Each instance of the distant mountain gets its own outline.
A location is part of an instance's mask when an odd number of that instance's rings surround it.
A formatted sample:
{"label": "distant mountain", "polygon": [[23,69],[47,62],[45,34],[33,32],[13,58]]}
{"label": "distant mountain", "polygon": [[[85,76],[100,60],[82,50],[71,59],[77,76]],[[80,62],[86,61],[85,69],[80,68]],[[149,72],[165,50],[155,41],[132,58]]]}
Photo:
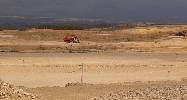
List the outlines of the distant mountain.
{"label": "distant mountain", "polygon": [[1,28],[3,26],[8,26],[17,27],[21,26],[38,25],[40,24],[44,25],[53,24],[70,25],[76,25],[84,27],[90,27],[103,24],[112,24],[112,22],[107,21],[100,19],[87,19],[71,18],[61,18],[45,17],[30,17],[14,16],[0,16],[0,24]]}
{"label": "distant mountain", "polygon": [[[182,22],[186,22],[185,21],[181,21],[181,23],[176,22],[175,21],[174,19],[168,19],[168,21],[160,21],[164,23],[160,23],[156,21],[145,22],[136,20],[129,20],[127,17],[127,21],[121,21],[115,22],[117,21],[111,21],[100,19],[90,19],[72,18],[63,18],[45,17],[32,17],[14,16],[0,16],[0,28],[7,28],[7,26],[9,30],[11,28],[16,29],[23,28],[27,27],[36,26],[54,25],[62,26],[65,25],[73,25],[77,27],[77,26],[83,28],[103,27],[106,27],[121,24],[137,24],[142,23],[147,24],[147,23],[164,24],[182,24]],[[172,20],[173,20],[173,22],[169,21]],[[160,19],[156,19],[154,20],[158,20]],[[154,23],[156,22],[157,22],[158,23]]]}
{"label": "distant mountain", "polygon": [[87,19],[71,18],[61,18],[45,17],[30,17],[14,16],[0,16],[0,25],[5,24],[23,23],[30,24],[35,24],[39,23],[37,24],[42,23],[44,24],[47,23],[45,24],[50,23],[60,23],[64,24],[62,23],[67,24],[81,24],[85,23],[89,24],[93,23],[92,24],[96,23],[100,24],[98,23],[110,23],[109,21],[105,21],[101,19]]}

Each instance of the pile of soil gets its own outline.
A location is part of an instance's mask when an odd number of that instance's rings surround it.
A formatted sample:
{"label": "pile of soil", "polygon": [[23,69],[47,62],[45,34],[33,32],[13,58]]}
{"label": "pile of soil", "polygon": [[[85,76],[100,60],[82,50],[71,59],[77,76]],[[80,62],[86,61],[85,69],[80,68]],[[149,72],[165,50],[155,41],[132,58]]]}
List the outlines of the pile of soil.
{"label": "pile of soil", "polygon": [[36,96],[30,93],[24,92],[24,90],[20,89],[19,88],[5,82],[0,80],[0,100],[33,100],[37,98]]}
{"label": "pile of soil", "polygon": [[151,87],[136,89],[132,89],[128,91],[123,91],[115,93],[111,93],[107,95],[98,97],[94,97],[90,99],[93,100],[187,100],[187,85],[180,85],[178,86],[172,86],[156,87]]}

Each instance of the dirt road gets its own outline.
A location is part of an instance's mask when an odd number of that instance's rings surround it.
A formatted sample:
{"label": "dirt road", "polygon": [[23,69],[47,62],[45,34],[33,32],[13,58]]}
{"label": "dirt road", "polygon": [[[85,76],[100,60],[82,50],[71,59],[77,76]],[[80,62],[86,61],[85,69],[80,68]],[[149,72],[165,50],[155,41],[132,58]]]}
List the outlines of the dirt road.
{"label": "dirt road", "polygon": [[68,54],[62,53],[1,53],[0,58],[0,78],[10,83],[21,86],[30,87],[60,86],[65,86],[65,84],[75,82],[80,82],[81,72],[81,66],[83,65],[84,69],[83,80],[85,83],[98,84],[104,84],[125,82],[146,81],[172,80],[179,80],[184,77],[187,77],[187,53],[153,53],[129,52],[124,53],[82,53],[84,54],[78,53],[66,53]]}

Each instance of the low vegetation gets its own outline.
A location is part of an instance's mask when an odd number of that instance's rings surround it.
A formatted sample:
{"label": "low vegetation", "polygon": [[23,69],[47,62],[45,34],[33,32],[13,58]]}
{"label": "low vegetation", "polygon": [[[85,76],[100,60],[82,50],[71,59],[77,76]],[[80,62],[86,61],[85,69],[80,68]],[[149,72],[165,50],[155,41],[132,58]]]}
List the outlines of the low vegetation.
{"label": "low vegetation", "polygon": [[52,24],[41,24],[27,25],[10,25],[0,26],[0,30],[16,30],[23,31],[28,30],[33,28],[38,29],[46,29],[61,30],[81,30],[84,28],[77,25],[65,24],[56,24],[50,23]]}

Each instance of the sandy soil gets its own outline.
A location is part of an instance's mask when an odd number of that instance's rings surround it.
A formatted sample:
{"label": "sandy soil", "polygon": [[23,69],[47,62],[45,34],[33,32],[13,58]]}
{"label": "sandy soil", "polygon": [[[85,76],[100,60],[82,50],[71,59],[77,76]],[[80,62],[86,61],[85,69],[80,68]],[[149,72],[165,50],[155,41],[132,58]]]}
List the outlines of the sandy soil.
{"label": "sandy soil", "polygon": [[[168,86],[172,88],[174,86],[186,85],[186,83],[180,80],[187,77],[187,41],[186,37],[178,37],[168,33],[176,32],[180,30],[186,30],[186,26],[162,26],[157,27],[140,27],[133,29],[129,29],[113,31],[91,30],[76,30],[72,31],[68,30],[64,31],[62,30],[58,31],[50,30],[30,30],[21,32],[17,31],[11,31],[7,30],[0,32],[0,79],[17,86],[22,86],[23,89],[32,93],[39,95],[41,100],[87,100],[93,97],[97,97],[109,94],[120,90],[127,91],[130,89],[137,89],[157,86],[158,88],[162,86]],[[79,37],[82,43],[78,44],[71,43],[69,44],[62,42],[62,37],[66,34],[70,34],[75,32]],[[73,86],[64,87],[69,83],[81,83],[82,70],[83,72],[83,83],[87,84],[72,84]],[[130,36],[129,33],[133,33]]]}
{"label": "sandy soil", "polygon": [[[57,100],[94,100],[91,98],[103,98],[104,96],[117,94],[121,92],[137,91],[138,89],[142,90],[144,89],[153,88],[158,90],[162,88],[166,88],[166,91],[171,88],[172,89],[178,89],[174,87],[186,86],[185,87],[186,90],[187,84],[187,83],[183,81],[165,81],[159,82],[153,81],[155,82],[148,82],[144,83],[140,82],[127,83],[129,82],[124,83],[108,84],[99,84],[95,85],[91,84],[77,85],[66,87],[46,87],[30,89],[26,90],[28,91],[36,93],[43,95],[44,96],[39,99],[44,100],[52,100],[50,99]],[[186,100],[186,97],[184,97],[184,99],[167,99],[170,100]],[[135,99],[116,99],[119,100],[137,100]],[[98,100],[111,100],[108,98],[106,99],[95,99]],[[154,99],[157,100],[166,100],[164,99]],[[166,98],[168,94],[171,94],[166,92],[166,96]],[[182,95],[176,95],[180,97]],[[145,100],[145,99],[141,99],[141,100]],[[170,90],[169,92],[171,92]],[[186,92],[185,95],[186,96]],[[174,95],[175,97],[175,94]]]}
{"label": "sandy soil", "polygon": [[[38,94],[42,97],[39,99],[48,100],[53,99],[58,100],[62,100],[63,97],[66,100],[86,100],[93,96],[97,96],[107,94],[117,89],[122,87],[117,85],[111,86],[106,84],[118,83],[131,82],[135,82],[164,81],[169,80],[180,81],[182,78],[187,77],[187,53],[155,53],[129,52],[127,53],[87,53],[83,54],[79,53],[71,53],[73,54],[65,53],[5,53],[1,53],[0,58],[1,64],[0,75],[2,80],[13,84],[19,86],[23,86],[29,88],[31,88],[27,90],[32,92]],[[74,83],[81,82],[81,68],[82,64],[84,67],[83,82],[90,84],[104,84],[102,85],[89,85],[70,87],[63,87],[68,83]],[[110,92],[106,89],[108,87],[112,88]],[[101,91],[97,93],[95,93],[96,91]],[[101,88],[102,90],[97,90]]]}
{"label": "sandy soil", "polygon": [[22,85],[28,87],[32,87],[55,86],[63,86],[68,83],[75,82],[80,82],[81,69],[82,64],[84,68],[84,82],[89,83],[111,83],[124,82],[143,81],[166,80],[179,80],[182,78],[187,76],[186,69],[187,71],[187,54],[181,53],[176,54],[160,53],[92,53],[80,54],[48,53],[4,53],[0,55],[1,66],[0,73],[1,78],[6,81],[12,83],[16,85]]}

